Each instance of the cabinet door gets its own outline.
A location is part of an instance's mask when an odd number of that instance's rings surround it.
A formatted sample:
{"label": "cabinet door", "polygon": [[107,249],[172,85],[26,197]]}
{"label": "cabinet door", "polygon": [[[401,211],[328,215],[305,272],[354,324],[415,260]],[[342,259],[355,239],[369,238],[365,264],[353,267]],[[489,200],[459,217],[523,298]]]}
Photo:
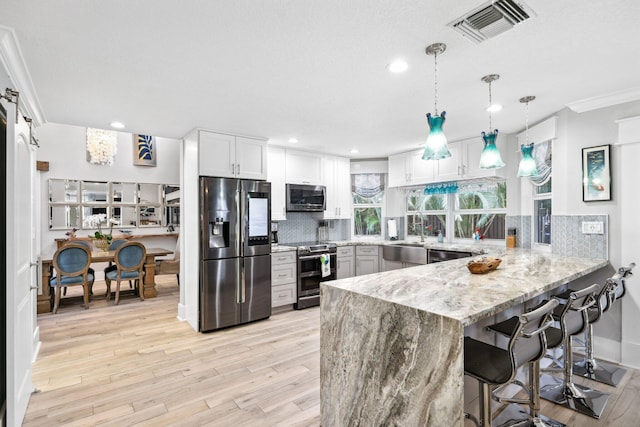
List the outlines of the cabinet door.
{"label": "cabinet door", "polygon": [[337,197],[337,192],[338,192],[336,180],[336,157],[330,156],[324,156],[322,160],[323,170],[323,184],[326,188],[325,206],[325,210],[323,214],[323,219],[333,219],[338,218]]}
{"label": "cabinet door", "polygon": [[230,135],[220,134],[204,131],[199,131],[199,174],[203,176],[226,177],[235,177],[235,137]]}
{"label": "cabinet door", "polygon": [[263,180],[267,178],[266,146],[266,142],[264,141],[241,137],[236,137],[235,160],[235,172],[237,177],[249,179]]}
{"label": "cabinet door", "polygon": [[462,153],[461,142],[455,142],[447,144],[451,153],[451,157],[444,159],[434,161],[435,173],[435,182],[440,182],[459,179],[462,175]]}
{"label": "cabinet door", "polygon": [[336,196],[336,206],[338,210],[338,218],[345,219],[351,218],[352,214],[352,198],[351,185],[350,162],[349,158],[337,157],[336,160],[336,175],[335,186],[337,191]]}
{"label": "cabinet door", "polygon": [[[498,169],[482,169],[479,167],[481,154],[484,148],[484,143],[481,137],[480,137],[463,141],[463,162],[465,165],[465,178],[472,178],[494,176],[506,176],[506,169],[505,167]],[[507,155],[506,151],[505,142],[506,138],[499,133],[496,140],[496,144],[504,161]]]}
{"label": "cabinet door", "polygon": [[359,255],[361,256],[356,256],[356,275],[358,276],[375,273],[379,272],[379,264],[377,256]]}
{"label": "cabinet door", "polygon": [[351,277],[355,276],[355,266],[354,264],[355,260],[353,255],[349,256],[337,257],[337,265],[336,278],[339,279]]}
{"label": "cabinet door", "polygon": [[416,151],[410,158],[411,162],[411,180],[410,184],[425,184],[434,181],[434,165],[435,161],[431,160],[422,160],[423,150]]}
{"label": "cabinet door", "polygon": [[322,185],[322,155],[315,153],[310,153],[286,149],[286,183],[303,184],[309,184]]}
{"label": "cabinet door", "polygon": [[388,175],[389,187],[397,187],[407,185],[409,180],[410,171],[407,170],[407,153],[392,155],[388,157]]}
{"label": "cabinet door", "polygon": [[269,146],[267,148],[267,179],[271,184],[271,216],[273,221],[286,220],[286,202],[285,169],[285,148]]}

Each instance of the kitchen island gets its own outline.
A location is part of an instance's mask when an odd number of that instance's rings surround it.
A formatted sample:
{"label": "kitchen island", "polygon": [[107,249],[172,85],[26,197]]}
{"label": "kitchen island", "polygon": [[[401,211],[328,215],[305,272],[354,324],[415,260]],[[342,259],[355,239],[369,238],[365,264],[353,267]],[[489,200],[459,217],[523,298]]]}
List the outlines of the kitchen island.
{"label": "kitchen island", "polygon": [[517,249],[510,249],[493,255],[502,257],[502,263],[496,271],[483,275],[471,275],[466,267],[468,258],[321,283],[321,426],[383,425],[422,426],[463,426],[464,385],[463,340],[465,327],[538,296],[606,266],[608,260],[569,258]]}

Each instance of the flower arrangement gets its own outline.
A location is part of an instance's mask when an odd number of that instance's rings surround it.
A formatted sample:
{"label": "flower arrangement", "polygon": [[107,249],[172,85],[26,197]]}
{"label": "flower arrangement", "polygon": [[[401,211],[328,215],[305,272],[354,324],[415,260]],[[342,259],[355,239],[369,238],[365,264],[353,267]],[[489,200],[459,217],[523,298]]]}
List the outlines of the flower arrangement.
{"label": "flower arrangement", "polygon": [[75,227],[70,230],[70,231],[65,233],[66,236],[71,239],[76,237],[76,232],[79,230]]}
{"label": "flower arrangement", "polygon": [[106,240],[109,244],[113,238],[112,233],[113,225],[119,224],[117,220],[113,218],[109,221],[109,233],[103,233],[102,228],[102,224],[106,222],[106,214],[96,214],[85,217],[83,223],[84,227],[89,228],[95,228],[98,230],[92,235],[88,236],[95,239]]}

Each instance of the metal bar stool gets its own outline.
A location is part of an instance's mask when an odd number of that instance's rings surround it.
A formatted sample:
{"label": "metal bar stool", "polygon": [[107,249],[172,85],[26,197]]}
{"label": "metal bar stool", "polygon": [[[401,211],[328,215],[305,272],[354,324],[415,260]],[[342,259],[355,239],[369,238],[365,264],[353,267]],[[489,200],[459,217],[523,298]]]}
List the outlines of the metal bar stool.
{"label": "metal bar stool", "polygon": [[[574,374],[613,386],[617,386],[626,373],[626,369],[618,365],[596,360],[593,353],[593,324],[600,320],[602,314],[609,310],[615,301],[621,298],[625,295],[625,283],[624,279],[632,275],[632,270],[635,266],[635,263],[631,263],[628,267],[620,267],[615,275],[607,279],[596,300],[597,306],[588,309],[588,328],[586,329],[584,341],[585,355],[584,359],[574,362],[573,366]],[[570,289],[556,296],[558,298],[566,300],[574,290]]]}
{"label": "metal bar stool", "polygon": [[[559,304],[557,300],[552,300],[533,311],[518,316],[511,332],[509,342],[506,350],[468,337],[464,338],[464,366],[465,374],[479,380],[480,418],[480,425],[487,427],[492,426],[491,398],[501,403],[516,403],[526,405],[530,408],[531,421],[536,425],[545,425],[540,423],[539,410],[538,382],[539,374],[539,360],[544,356],[547,346],[544,331],[553,324],[552,312]],[[518,384],[529,394],[527,399],[503,397],[497,395],[501,388],[510,384]],[[518,368],[529,364],[530,384],[528,388],[521,382],[515,380]],[[472,419],[478,424],[474,418],[465,413],[466,418]]]}
{"label": "metal bar stool", "polygon": [[[572,336],[583,333],[588,325],[588,309],[596,304],[596,296],[600,289],[599,285],[595,284],[584,289],[570,293],[567,303],[558,306],[554,312],[554,317],[560,324],[560,332],[562,339],[562,346],[564,357],[563,368],[564,374],[562,379],[549,375],[541,375],[540,382],[542,386],[540,394],[542,398],[595,418],[600,418],[610,394],[573,383]],[[557,328],[552,327],[547,330],[549,334],[558,334]],[[543,371],[550,371],[544,368]],[[553,371],[557,369],[549,369]]]}

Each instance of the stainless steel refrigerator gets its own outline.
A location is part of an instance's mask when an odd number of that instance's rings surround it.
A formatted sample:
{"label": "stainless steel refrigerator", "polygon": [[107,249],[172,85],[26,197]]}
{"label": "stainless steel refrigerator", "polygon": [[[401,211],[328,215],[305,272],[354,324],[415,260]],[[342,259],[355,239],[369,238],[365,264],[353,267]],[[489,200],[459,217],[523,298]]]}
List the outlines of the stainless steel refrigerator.
{"label": "stainless steel refrigerator", "polygon": [[201,238],[200,305],[200,330],[205,332],[266,318],[271,315],[271,292],[270,225],[271,221],[270,196],[271,184],[267,182],[224,178],[200,177]]}

